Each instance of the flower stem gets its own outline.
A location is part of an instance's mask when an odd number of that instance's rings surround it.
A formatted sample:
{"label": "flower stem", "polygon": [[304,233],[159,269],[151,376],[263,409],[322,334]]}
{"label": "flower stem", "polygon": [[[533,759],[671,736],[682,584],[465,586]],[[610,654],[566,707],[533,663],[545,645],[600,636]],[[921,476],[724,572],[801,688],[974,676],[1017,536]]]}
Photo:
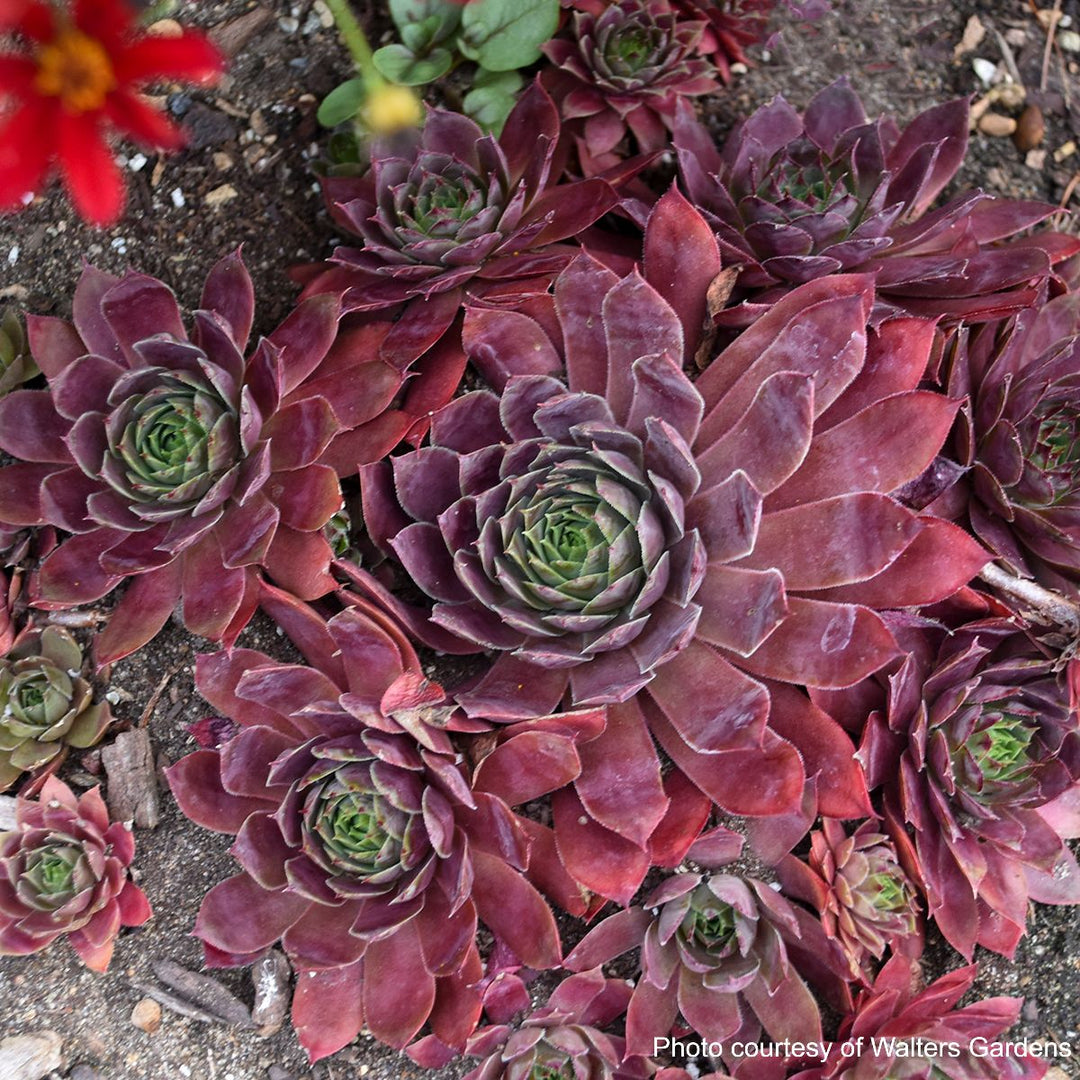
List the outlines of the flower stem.
{"label": "flower stem", "polygon": [[343,42],[348,50],[360,75],[370,89],[382,85],[384,80],[375,67],[372,50],[362,28],[349,6],[348,0],[324,0],[332,14]]}

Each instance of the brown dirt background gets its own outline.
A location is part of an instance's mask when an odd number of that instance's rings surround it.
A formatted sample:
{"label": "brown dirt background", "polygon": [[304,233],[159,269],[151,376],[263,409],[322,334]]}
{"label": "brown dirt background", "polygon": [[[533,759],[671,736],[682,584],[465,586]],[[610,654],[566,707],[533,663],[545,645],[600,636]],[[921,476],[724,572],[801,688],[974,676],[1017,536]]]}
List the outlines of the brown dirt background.
{"label": "brown dirt background", "polygon": [[[317,0],[181,1],[175,17],[211,30],[234,52],[229,77],[215,90],[167,93],[164,103],[192,129],[192,145],[176,156],[139,163],[127,145],[130,212],[117,228],[90,230],[75,218],[55,188],[21,215],[0,219],[0,299],[39,313],[67,315],[83,257],[116,274],[129,266],[165,279],[187,307],[197,302],[204,276],[217,258],[242,244],[259,298],[256,332],[270,332],[297,295],[286,274],[289,265],[327,256],[336,232],[324,212],[310,167],[325,139],[314,118],[318,100],[349,73],[347,59]],[[288,1026],[270,1039],[165,1013],[160,1029],[151,1036],[130,1024],[131,1009],[142,995],[130,981],[152,981],[150,961],[166,956],[197,970],[202,953],[190,933],[201,897],[213,883],[233,872],[228,837],[209,833],[185,821],[165,792],[160,826],[137,835],[136,868],[157,915],[144,929],[124,933],[107,976],[86,971],[64,945],[29,959],[0,959],[0,1037],[51,1027],[64,1038],[66,1071],[81,1065],[110,1080],[285,1080],[282,1071],[298,1080],[386,1080],[425,1075],[403,1057],[364,1038],[311,1069]],[[956,62],[952,52],[973,13],[1006,37],[1026,86],[1039,88],[1046,35],[1023,0],[834,0],[835,13],[808,30],[788,26],[731,89],[703,102],[718,135],[741,114],[780,92],[798,108],[839,73],[848,75],[873,115],[888,110],[903,122],[936,101],[984,90],[972,68],[973,55],[1000,64],[1002,52],[992,31],[976,50]],[[978,983],[968,1000],[999,994],[1022,995],[1028,999],[1016,1035],[1070,1042],[1080,1055],[1080,919],[1075,910],[1035,907],[1014,964],[983,952]],[[958,186],[1059,202],[1080,163],[1077,153],[1057,161],[1053,153],[1080,135],[1080,52],[1052,52],[1045,93],[1034,95],[1047,115],[1046,155],[1024,156],[1009,140],[976,133]],[[125,692],[115,711],[121,723],[136,724],[165,676],[169,679],[147,722],[156,752],[172,762],[196,747],[184,726],[210,712],[192,688],[192,660],[207,644],[172,626],[140,654],[115,666],[111,686]],[[267,620],[258,618],[239,643],[288,657],[288,646]],[[932,939],[927,962],[930,975],[959,966],[962,959]],[[355,5],[377,38],[387,24],[384,5],[370,0]],[[243,970],[219,975],[224,983],[251,1002],[250,979]],[[1080,30],[1080,0],[1060,5],[1074,32]],[[453,1065],[430,1076],[461,1077],[467,1068]],[[1065,1076],[1080,1076],[1076,1066],[1064,1059]]]}

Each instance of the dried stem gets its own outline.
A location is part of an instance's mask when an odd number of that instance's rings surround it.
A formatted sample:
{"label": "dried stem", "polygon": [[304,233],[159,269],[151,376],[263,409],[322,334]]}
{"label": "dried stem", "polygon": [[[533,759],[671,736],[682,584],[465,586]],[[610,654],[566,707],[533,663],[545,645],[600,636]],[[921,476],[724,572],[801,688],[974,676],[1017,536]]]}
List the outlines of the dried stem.
{"label": "dried stem", "polygon": [[989,563],[980,573],[981,579],[1028,606],[1039,621],[1058,625],[1074,638],[1080,636],[1080,605],[1030,580],[1018,578],[994,563]]}
{"label": "dried stem", "polygon": [[384,81],[375,67],[372,50],[360,24],[349,6],[348,0],[325,0],[334,19],[341,38],[349,52],[359,73],[369,89],[379,85]]}
{"label": "dried stem", "polygon": [[1047,31],[1047,37],[1043,57],[1040,84],[1040,92],[1046,92],[1050,57],[1052,51],[1057,27],[1060,17],[1061,0],[1055,0],[1054,6],[1049,18],[1049,25]]}

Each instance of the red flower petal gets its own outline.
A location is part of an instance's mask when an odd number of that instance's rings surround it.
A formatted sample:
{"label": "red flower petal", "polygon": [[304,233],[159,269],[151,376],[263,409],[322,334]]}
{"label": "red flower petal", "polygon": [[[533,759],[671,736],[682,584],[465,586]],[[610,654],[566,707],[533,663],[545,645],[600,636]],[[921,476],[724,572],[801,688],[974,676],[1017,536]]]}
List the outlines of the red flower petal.
{"label": "red flower petal", "polygon": [[53,37],[55,33],[52,9],[48,4],[30,0],[7,0],[4,10],[0,10],[0,30],[17,29],[19,33],[35,41],[44,41]]}
{"label": "red flower petal", "polygon": [[[0,57],[0,85],[4,91],[21,98],[30,97],[33,93],[33,85],[38,66],[28,58],[22,56],[6,55]],[[0,11],[0,30],[7,21],[4,14]]]}
{"label": "red flower petal", "polygon": [[184,132],[170,121],[163,113],[149,105],[137,95],[125,90],[120,90],[110,95],[105,104],[105,113],[114,126],[139,144],[154,149],[176,150],[185,145],[186,139]]}
{"label": "red flower petal", "polygon": [[0,211],[9,211],[21,208],[25,196],[41,187],[53,155],[50,137],[54,127],[55,109],[53,102],[40,99],[31,99],[14,113],[0,129]]}
{"label": "red flower petal", "polygon": [[225,58],[204,35],[195,31],[185,31],[183,35],[175,37],[149,36],[141,38],[114,57],[114,68],[117,79],[122,83],[133,83],[169,79],[176,79],[194,82],[212,82],[224,71]]}
{"label": "red flower petal", "polygon": [[59,157],[64,183],[76,210],[83,219],[92,224],[102,226],[112,225],[120,218],[127,197],[120,172],[98,126],[98,113],[70,114],[62,111],[59,115],[58,134]]}

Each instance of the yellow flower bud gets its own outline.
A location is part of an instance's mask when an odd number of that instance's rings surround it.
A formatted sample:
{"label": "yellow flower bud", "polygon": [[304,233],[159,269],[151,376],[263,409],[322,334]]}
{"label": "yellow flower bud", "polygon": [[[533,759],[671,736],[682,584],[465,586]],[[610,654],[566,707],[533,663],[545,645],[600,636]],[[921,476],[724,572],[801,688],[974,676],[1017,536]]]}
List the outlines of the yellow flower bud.
{"label": "yellow flower bud", "polygon": [[361,107],[359,115],[365,127],[376,134],[389,134],[404,128],[418,125],[422,117],[421,100],[411,88],[396,84],[386,83],[370,91]]}

